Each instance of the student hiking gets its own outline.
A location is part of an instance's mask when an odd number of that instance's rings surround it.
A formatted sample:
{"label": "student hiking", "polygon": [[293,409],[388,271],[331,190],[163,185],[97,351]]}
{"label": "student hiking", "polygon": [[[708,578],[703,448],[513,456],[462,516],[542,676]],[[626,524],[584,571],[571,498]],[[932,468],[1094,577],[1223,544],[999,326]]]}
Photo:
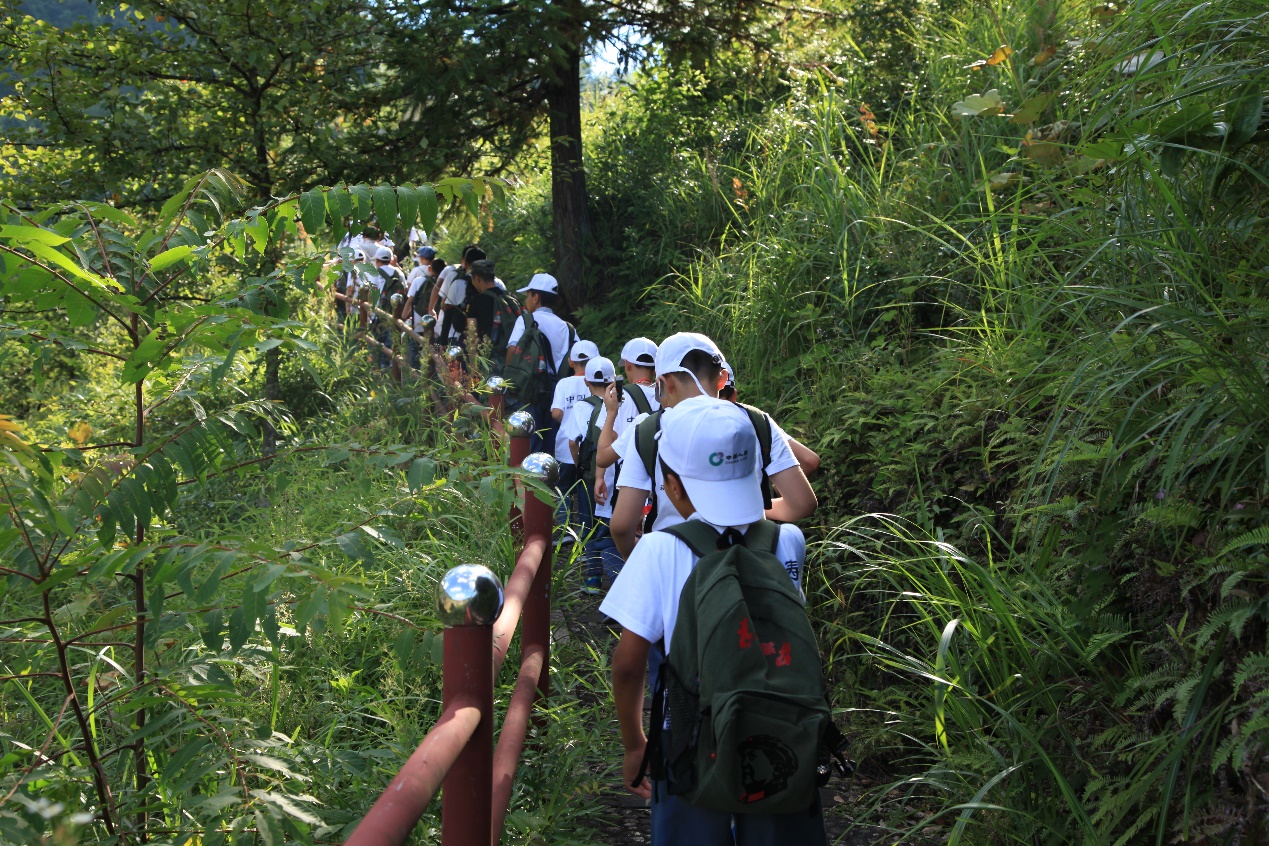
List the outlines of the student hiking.
{"label": "student hiking", "polygon": [[471,245],[464,250],[459,270],[452,276],[440,294],[441,310],[436,317],[441,327],[440,337],[443,344],[453,344],[464,345],[467,314],[467,303],[474,293],[471,281],[471,267],[474,262],[487,260],[486,254],[478,247]]}
{"label": "student hiking", "polygon": [[[406,277],[406,302],[403,311],[404,317],[416,334],[422,335],[425,330],[426,303],[430,297],[431,288],[435,282],[435,275],[432,265],[436,255],[435,249],[430,246],[420,246],[416,251],[416,265]],[[422,351],[419,343],[416,339],[410,338],[410,366],[416,370],[420,368]]]}
{"label": "student hiking", "polygon": [[[377,306],[381,310],[391,312],[394,318],[399,319],[403,308],[403,303],[394,308],[391,303],[392,294],[405,293],[404,278],[399,268],[392,264],[393,254],[390,246],[380,246],[376,249],[374,262],[379,274],[374,286],[378,289]],[[384,351],[382,347],[392,348],[395,326],[394,322],[372,313],[373,335],[381,346],[376,352],[379,368],[385,371],[391,364],[390,355]]]}
{"label": "student hiking", "polygon": [[[638,419],[659,409],[660,405],[655,395],[655,362],[657,347],[649,338],[639,337],[626,342],[622,350],[621,359],[625,375],[625,383],[612,386],[603,396],[607,412],[597,451],[597,463],[602,469],[616,464],[620,472],[620,458],[611,445]],[[599,492],[607,496],[615,496],[615,491],[605,491],[601,488]]]}
{"label": "student hiking", "polygon": [[503,375],[512,385],[507,395],[514,407],[528,410],[533,416],[538,429],[531,440],[531,448],[535,451],[548,451],[554,443],[558,429],[550,413],[551,403],[559,376],[568,375],[563,363],[577,336],[572,326],[554,314],[553,309],[558,298],[558,281],[548,273],[537,273],[518,293],[525,294],[523,312],[514,325],[509,338]]}
{"label": "student hiking", "polygon": [[[579,479],[567,436],[562,425],[575,405],[590,394],[584,378],[585,367],[588,361],[599,357],[599,350],[592,341],[577,340],[568,354],[573,374],[560,379],[557,383],[551,405],[551,416],[556,423],[561,425],[555,441],[554,454],[560,465],[558,488],[564,493],[556,517],[556,525],[560,527],[572,526],[581,538],[589,528],[591,516],[590,497],[577,483]],[[565,542],[569,542],[570,534],[565,533]]]}
{"label": "student hiking", "polygon": [[[622,460],[622,468],[617,481],[619,492],[611,525],[614,540],[624,556],[628,557],[642,531],[663,529],[682,521],[676,511],[665,503],[661,468],[656,461],[656,435],[663,418],[682,403],[688,405],[715,400],[721,381],[723,356],[711,339],[698,333],[679,333],[668,338],[658,348],[655,372],[662,411],[651,415],[626,430],[623,436],[613,443],[613,450]],[[789,438],[766,414],[756,409],[746,409],[755,427],[765,459],[761,471],[780,495],[772,499],[766,514],[768,519],[790,522],[809,516],[817,506],[817,500],[789,445]],[[651,499],[650,519],[645,527],[643,505]]]}
{"label": "student hiking", "polygon": [[[602,398],[606,389],[614,383],[614,370],[611,360],[596,356],[585,363],[583,379],[589,393],[576,403],[563,424],[562,434],[567,438],[579,481],[580,494],[589,498],[593,521],[589,539],[586,543],[584,559],[584,586],[587,593],[601,593],[601,576],[607,575],[610,582],[620,568],[621,559],[608,531],[608,523],[612,513],[611,503],[607,495],[602,496],[597,492],[595,455],[600,432],[606,412]],[[611,493],[615,484],[615,470],[610,466],[601,475]]]}
{"label": "student hiking", "polygon": [[477,338],[489,341],[489,356],[492,363],[491,374],[500,376],[505,366],[507,347],[512,328],[522,312],[522,306],[512,295],[496,286],[495,266],[492,260],[484,259],[471,262],[471,280],[465,303],[465,309],[468,321],[473,322]]}
{"label": "student hiking", "polygon": [[[651,799],[652,846],[821,846],[826,840],[817,787],[817,760],[830,717],[814,635],[802,604],[801,577],[804,542],[798,527],[766,522],[760,480],[761,445],[747,412],[732,404],[712,398],[685,405],[664,415],[658,461],[663,468],[667,506],[676,509],[681,522],[669,530],[650,533],[641,540],[599,608],[624,629],[612,658],[612,686],[623,746],[623,782],[631,792]],[[662,643],[667,657],[655,685],[651,743],[643,731],[644,669],[651,644]]]}

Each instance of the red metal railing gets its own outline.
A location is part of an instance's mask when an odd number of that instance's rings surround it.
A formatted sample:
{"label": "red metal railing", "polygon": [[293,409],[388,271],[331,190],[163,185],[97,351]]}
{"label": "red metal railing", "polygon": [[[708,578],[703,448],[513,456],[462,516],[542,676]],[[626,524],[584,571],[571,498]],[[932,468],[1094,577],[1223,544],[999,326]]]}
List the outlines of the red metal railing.
{"label": "red metal railing", "polygon": [[[523,513],[513,512],[513,524],[523,544],[503,593],[495,577],[484,568],[467,565],[450,570],[439,589],[469,588],[438,595],[438,604],[445,622],[442,715],[349,838],[346,846],[392,846],[403,843],[438,791],[442,790],[442,846],[495,846],[500,840],[514,779],[535,702],[546,699],[549,688],[550,611],[553,507],[526,487]],[[520,670],[495,749],[493,745],[493,684],[518,626],[521,632]],[[549,475],[554,459],[542,453],[529,459],[529,436],[533,421],[513,416],[506,427],[511,436],[509,463],[553,483]],[[500,594],[499,611],[482,605],[492,589]]]}

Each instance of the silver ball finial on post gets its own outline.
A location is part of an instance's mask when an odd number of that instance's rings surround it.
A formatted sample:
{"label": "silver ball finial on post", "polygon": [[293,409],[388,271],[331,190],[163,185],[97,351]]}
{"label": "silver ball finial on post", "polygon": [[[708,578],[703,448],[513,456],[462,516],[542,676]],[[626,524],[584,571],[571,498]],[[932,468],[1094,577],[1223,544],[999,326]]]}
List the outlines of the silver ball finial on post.
{"label": "silver ball finial on post", "polygon": [[531,413],[524,410],[514,412],[508,417],[504,427],[510,437],[529,437],[536,428],[536,423]]}
{"label": "silver ball finial on post", "polygon": [[546,452],[537,452],[527,456],[521,464],[521,469],[527,474],[534,476],[542,481],[548,486],[553,488],[557,485],[559,478],[559,463],[556,458]]}
{"label": "silver ball finial on post", "polygon": [[476,626],[491,626],[501,613],[504,602],[504,593],[501,581],[488,567],[476,564],[464,564],[453,567],[445,574],[437,585],[436,604],[439,620],[444,627]]}
{"label": "silver ball finial on post", "polygon": [[451,362],[460,360],[463,355],[463,350],[461,346],[455,345],[451,345],[446,349],[444,354],[445,360]]}
{"label": "silver ball finial on post", "polygon": [[487,389],[495,393],[503,393],[509,385],[509,381],[499,376],[490,376],[485,383]]}
{"label": "silver ball finial on post", "polygon": [[402,306],[404,302],[404,296],[400,293],[393,293],[391,296],[389,301],[394,311]]}

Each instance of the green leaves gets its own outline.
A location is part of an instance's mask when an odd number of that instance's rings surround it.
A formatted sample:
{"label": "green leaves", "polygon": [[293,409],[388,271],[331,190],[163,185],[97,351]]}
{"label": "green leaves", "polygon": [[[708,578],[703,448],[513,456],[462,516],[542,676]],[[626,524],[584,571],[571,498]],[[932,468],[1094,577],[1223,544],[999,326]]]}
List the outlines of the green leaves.
{"label": "green leaves", "polygon": [[389,231],[393,230],[397,215],[396,191],[391,187],[385,185],[375,186],[372,192],[372,200],[376,220],[381,228]]}
{"label": "green leaves", "polygon": [[1246,83],[1225,108],[1225,120],[1228,126],[1225,137],[1227,145],[1232,148],[1240,147],[1250,141],[1258,129],[1264,109],[1263,83],[1257,80]]}
{"label": "green leaves", "polygon": [[[314,189],[300,194],[299,203],[302,224],[310,237],[316,237],[325,225],[327,205],[325,197],[320,189]],[[341,219],[342,215],[331,215],[337,220]]]}

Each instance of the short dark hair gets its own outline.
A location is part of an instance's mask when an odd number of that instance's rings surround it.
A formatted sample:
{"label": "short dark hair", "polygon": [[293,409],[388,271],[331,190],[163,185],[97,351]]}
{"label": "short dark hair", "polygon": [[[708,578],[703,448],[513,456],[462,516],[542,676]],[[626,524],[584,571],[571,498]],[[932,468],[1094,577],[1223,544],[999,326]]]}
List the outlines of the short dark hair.
{"label": "short dark hair", "polygon": [[[686,354],[680,362],[681,366],[695,375],[700,382],[703,389],[705,385],[716,385],[719,377],[722,372],[722,361],[718,356],[699,349],[693,349]],[[666,374],[676,378],[682,383],[689,383],[693,381],[686,373],[679,371]]]}
{"label": "short dark hair", "polygon": [[495,263],[491,260],[483,259],[470,262],[471,275],[492,282],[495,277]]}
{"label": "short dark hair", "polygon": [[464,261],[466,261],[469,265],[477,261],[485,260],[487,256],[482,249],[475,245],[470,245],[464,249],[462,256]]}
{"label": "short dark hair", "polygon": [[436,258],[430,263],[430,267],[433,272],[439,275],[440,272],[444,270],[447,264],[442,258]]}
{"label": "short dark hair", "polygon": [[672,476],[679,479],[681,484],[681,476],[674,470],[667,465],[658,452],[658,462],[664,478]]}
{"label": "short dark hair", "polygon": [[538,290],[533,290],[539,297],[541,306],[548,308],[553,308],[557,302],[558,296],[556,293]]}

